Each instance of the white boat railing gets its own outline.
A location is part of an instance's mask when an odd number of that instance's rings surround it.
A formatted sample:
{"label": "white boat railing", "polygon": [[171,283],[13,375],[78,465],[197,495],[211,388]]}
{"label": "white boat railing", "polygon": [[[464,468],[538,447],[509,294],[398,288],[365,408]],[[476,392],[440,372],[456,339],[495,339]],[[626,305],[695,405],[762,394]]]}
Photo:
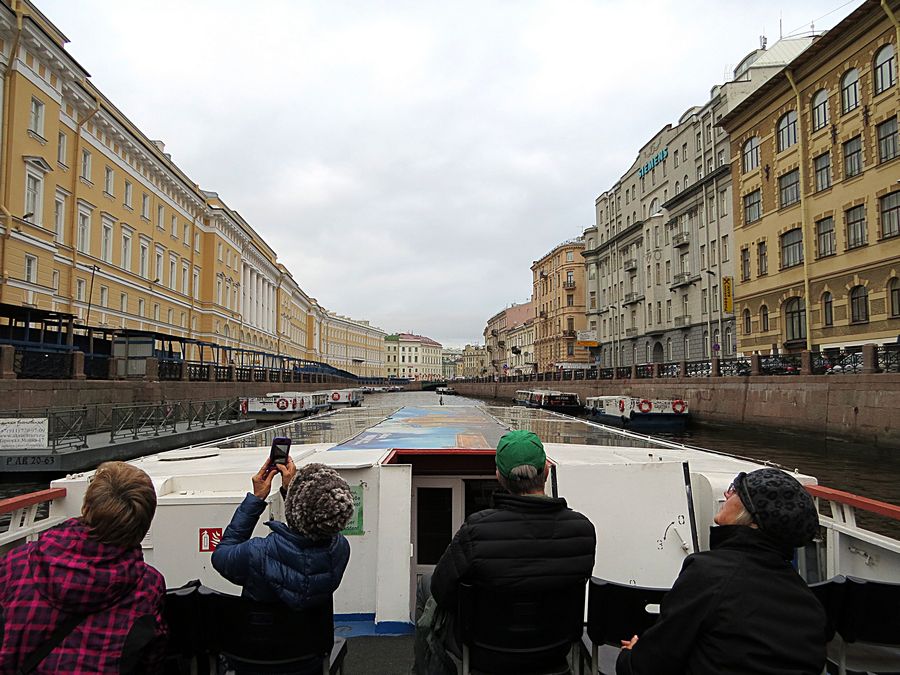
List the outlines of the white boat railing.
{"label": "white boat railing", "polygon": [[67,516],[50,518],[49,510],[45,511],[40,506],[65,497],[67,493],[66,488],[51,488],[0,500],[0,523],[5,522],[8,516],[9,520],[6,526],[0,525],[0,555],[19,545],[35,540],[41,532],[66,520]]}

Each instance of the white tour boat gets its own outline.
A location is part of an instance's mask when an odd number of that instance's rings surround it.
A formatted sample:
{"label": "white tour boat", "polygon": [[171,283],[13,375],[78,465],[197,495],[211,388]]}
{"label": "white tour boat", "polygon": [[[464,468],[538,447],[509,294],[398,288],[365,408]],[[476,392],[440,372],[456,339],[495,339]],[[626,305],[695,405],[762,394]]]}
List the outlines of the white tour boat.
{"label": "white tour boat", "polygon": [[305,392],[288,391],[268,393],[264,396],[246,397],[240,399],[240,405],[241,415],[258,421],[273,422],[288,421],[303,417],[330,409],[330,400],[331,392]]}
{"label": "white tour boat", "polygon": [[364,391],[360,388],[347,388],[349,389],[327,390],[328,398],[328,402],[333,406],[346,406],[357,407],[361,405],[364,400]]}
{"label": "white tour boat", "polygon": [[[383,634],[412,632],[416,577],[431,570],[468,513],[488,507],[495,483],[494,446],[508,428],[529,428],[537,432],[562,424],[578,425],[581,435],[592,432],[592,444],[546,443],[552,473],[545,489],[590,518],[599,534],[594,576],[619,583],[659,588],[670,588],[688,554],[708,548],[709,528],[735,474],[761,467],[755,462],[538,410],[447,405],[393,409],[366,408],[337,410],[315,419],[272,428],[210,447],[193,447],[132,460],[151,476],[158,495],[157,513],[142,546],[145,559],[163,573],[170,589],[195,579],[214,589],[238,594],[239,589],[222,578],[211,566],[210,555],[269,449],[266,435],[282,435],[303,425],[348,430],[342,442],[294,443],[289,452],[298,465],[319,461],[337,470],[350,485],[358,508],[346,532],[351,545],[350,562],[334,600],[336,626],[350,634]],[[840,574],[880,581],[900,582],[900,541],[865,529],[856,524],[855,511],[865,509],[900,521],[900,508],[819,486],[814,476],[792,473],[820,503],[822,538],[796,553],[797,568],[810,584]],[[0,553],[79,513],[91,471],[55,480],[48,490],[0,502],[0,512],[13,513],[10,528],[0,534]],[[267,535],[266,519],[283,519],[283,502],[276,488],[254,534]],[[37,520],[38,505],[49,501],[49,515]]]}
{"label": "white tour boat", "polygon": [[687,401],[683,399],[666,399],[636,398],[624,396],[598,396],[585,399],[585,411],[589,417],[601,423],[648,433],[661,431],[674,432],[684,430],[688,424],[690,413]]}

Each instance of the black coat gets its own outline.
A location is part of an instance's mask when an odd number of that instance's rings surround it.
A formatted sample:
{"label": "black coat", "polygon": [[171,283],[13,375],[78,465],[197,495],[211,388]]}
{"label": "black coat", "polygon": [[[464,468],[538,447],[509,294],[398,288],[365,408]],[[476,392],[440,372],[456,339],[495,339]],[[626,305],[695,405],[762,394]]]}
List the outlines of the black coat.
{"label": "black coat", "polygon": [[632,650],[623,650],[618,657],[616,675],[820,675],[825,664],[826,620],[822,606],[790,564],[790,552],[781,549],[752,527],[731,525],[711,528],[711,550],[688,556],[671,591],[664,597],[658,621],[642,635]]}
{"label": "black coat", "polygon": [[568,508],[565,499],[495,493],[494,507],[472,514],[461,527],[436,565],[431,582],[431,592],[440,608],[455,613],[459,583],[483,584],[498,588],[518,588],[537,591],[554,589],[571,582],[589,578],[593,570],[596,540],[593,524],[583,515]]}

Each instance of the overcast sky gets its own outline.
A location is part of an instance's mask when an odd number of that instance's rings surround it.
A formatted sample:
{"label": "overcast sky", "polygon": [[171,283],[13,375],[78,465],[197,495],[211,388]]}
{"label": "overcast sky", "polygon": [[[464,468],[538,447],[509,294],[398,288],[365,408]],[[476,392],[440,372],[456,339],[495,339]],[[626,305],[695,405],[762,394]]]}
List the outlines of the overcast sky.
{"label": "overcast sky", "polygon": [[712,85],[726,81],[732,68],[767,35],[771,46],[779,37],[779,18],[785,34],[830,28],[862,2],[858,0],[639,1],[346,1],[36,0],[37,4],[71,41],[67,49],[92,74],[92,81],[151,138],[163,140],[176,163],[204,189],[215,191],[267,240],[304,290],[329,310],[369,321],[389,332],[407,331],[425,334],[451,347],[479,341],[487,319],[510,303],[526,301],[531,293],[531,262],[593,223],[593,200],[630,167],[641,144],[691,106],[705,103]]}

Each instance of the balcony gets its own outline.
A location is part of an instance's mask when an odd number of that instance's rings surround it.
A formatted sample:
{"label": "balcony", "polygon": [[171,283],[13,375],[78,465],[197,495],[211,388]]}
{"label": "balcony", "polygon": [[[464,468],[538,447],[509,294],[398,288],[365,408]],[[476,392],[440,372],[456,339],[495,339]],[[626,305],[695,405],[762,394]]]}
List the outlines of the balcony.
{"label": "balcony", "polygon": [[498,347],[503,348],[505,347],[505,340],[499,340],[497,343]]}
{"label": "balcony", "polygon": [[544,319],[548,318],[547,317],[547,312],[543,310],[540,310],[538,314],[539,318]]}
{"label": "balcony", "polygon": [[675,275],[671,287],[674,288],[687,285],[690,283],[691,276],[690,272],[682,272]]}
{"label": "balcony", "polygon": [[571,281],[565,281],[563,284],[563,288],[566,289],[573,289],[577,286],[574,280]]}
{"label": "balcony", "polygon": [[626,338],[630,338],[637,337],[640,330],[636,327],[632,327],[630,328],[626,328],[625,332]]}
{"label": "balcony", "polygon": [[677,328],[688,328],[691,324],[691,315],[682,315],[674,318],[674,326]]}
{"label": "balcony", "polygon": [[687,246],[690,242],[690,232],[680,232],[672,236],[672,243],[673,247],[677,248]]}
{"label": "balcony", "polygon": [[623,269],[626,271],[637,270],[637,261],[635,258],[631,258],[624,261]]}
{"label": "balcony", "polygon": [[640,292],[630,292],[625,294],[623,302],[624,305],[634,304],[644,299],[644,294]]}
{"label": "balcony", "polygon": [[564,338],[569,339],[574,339],[578,336],[575,330],[564,330],[562,333]]}

